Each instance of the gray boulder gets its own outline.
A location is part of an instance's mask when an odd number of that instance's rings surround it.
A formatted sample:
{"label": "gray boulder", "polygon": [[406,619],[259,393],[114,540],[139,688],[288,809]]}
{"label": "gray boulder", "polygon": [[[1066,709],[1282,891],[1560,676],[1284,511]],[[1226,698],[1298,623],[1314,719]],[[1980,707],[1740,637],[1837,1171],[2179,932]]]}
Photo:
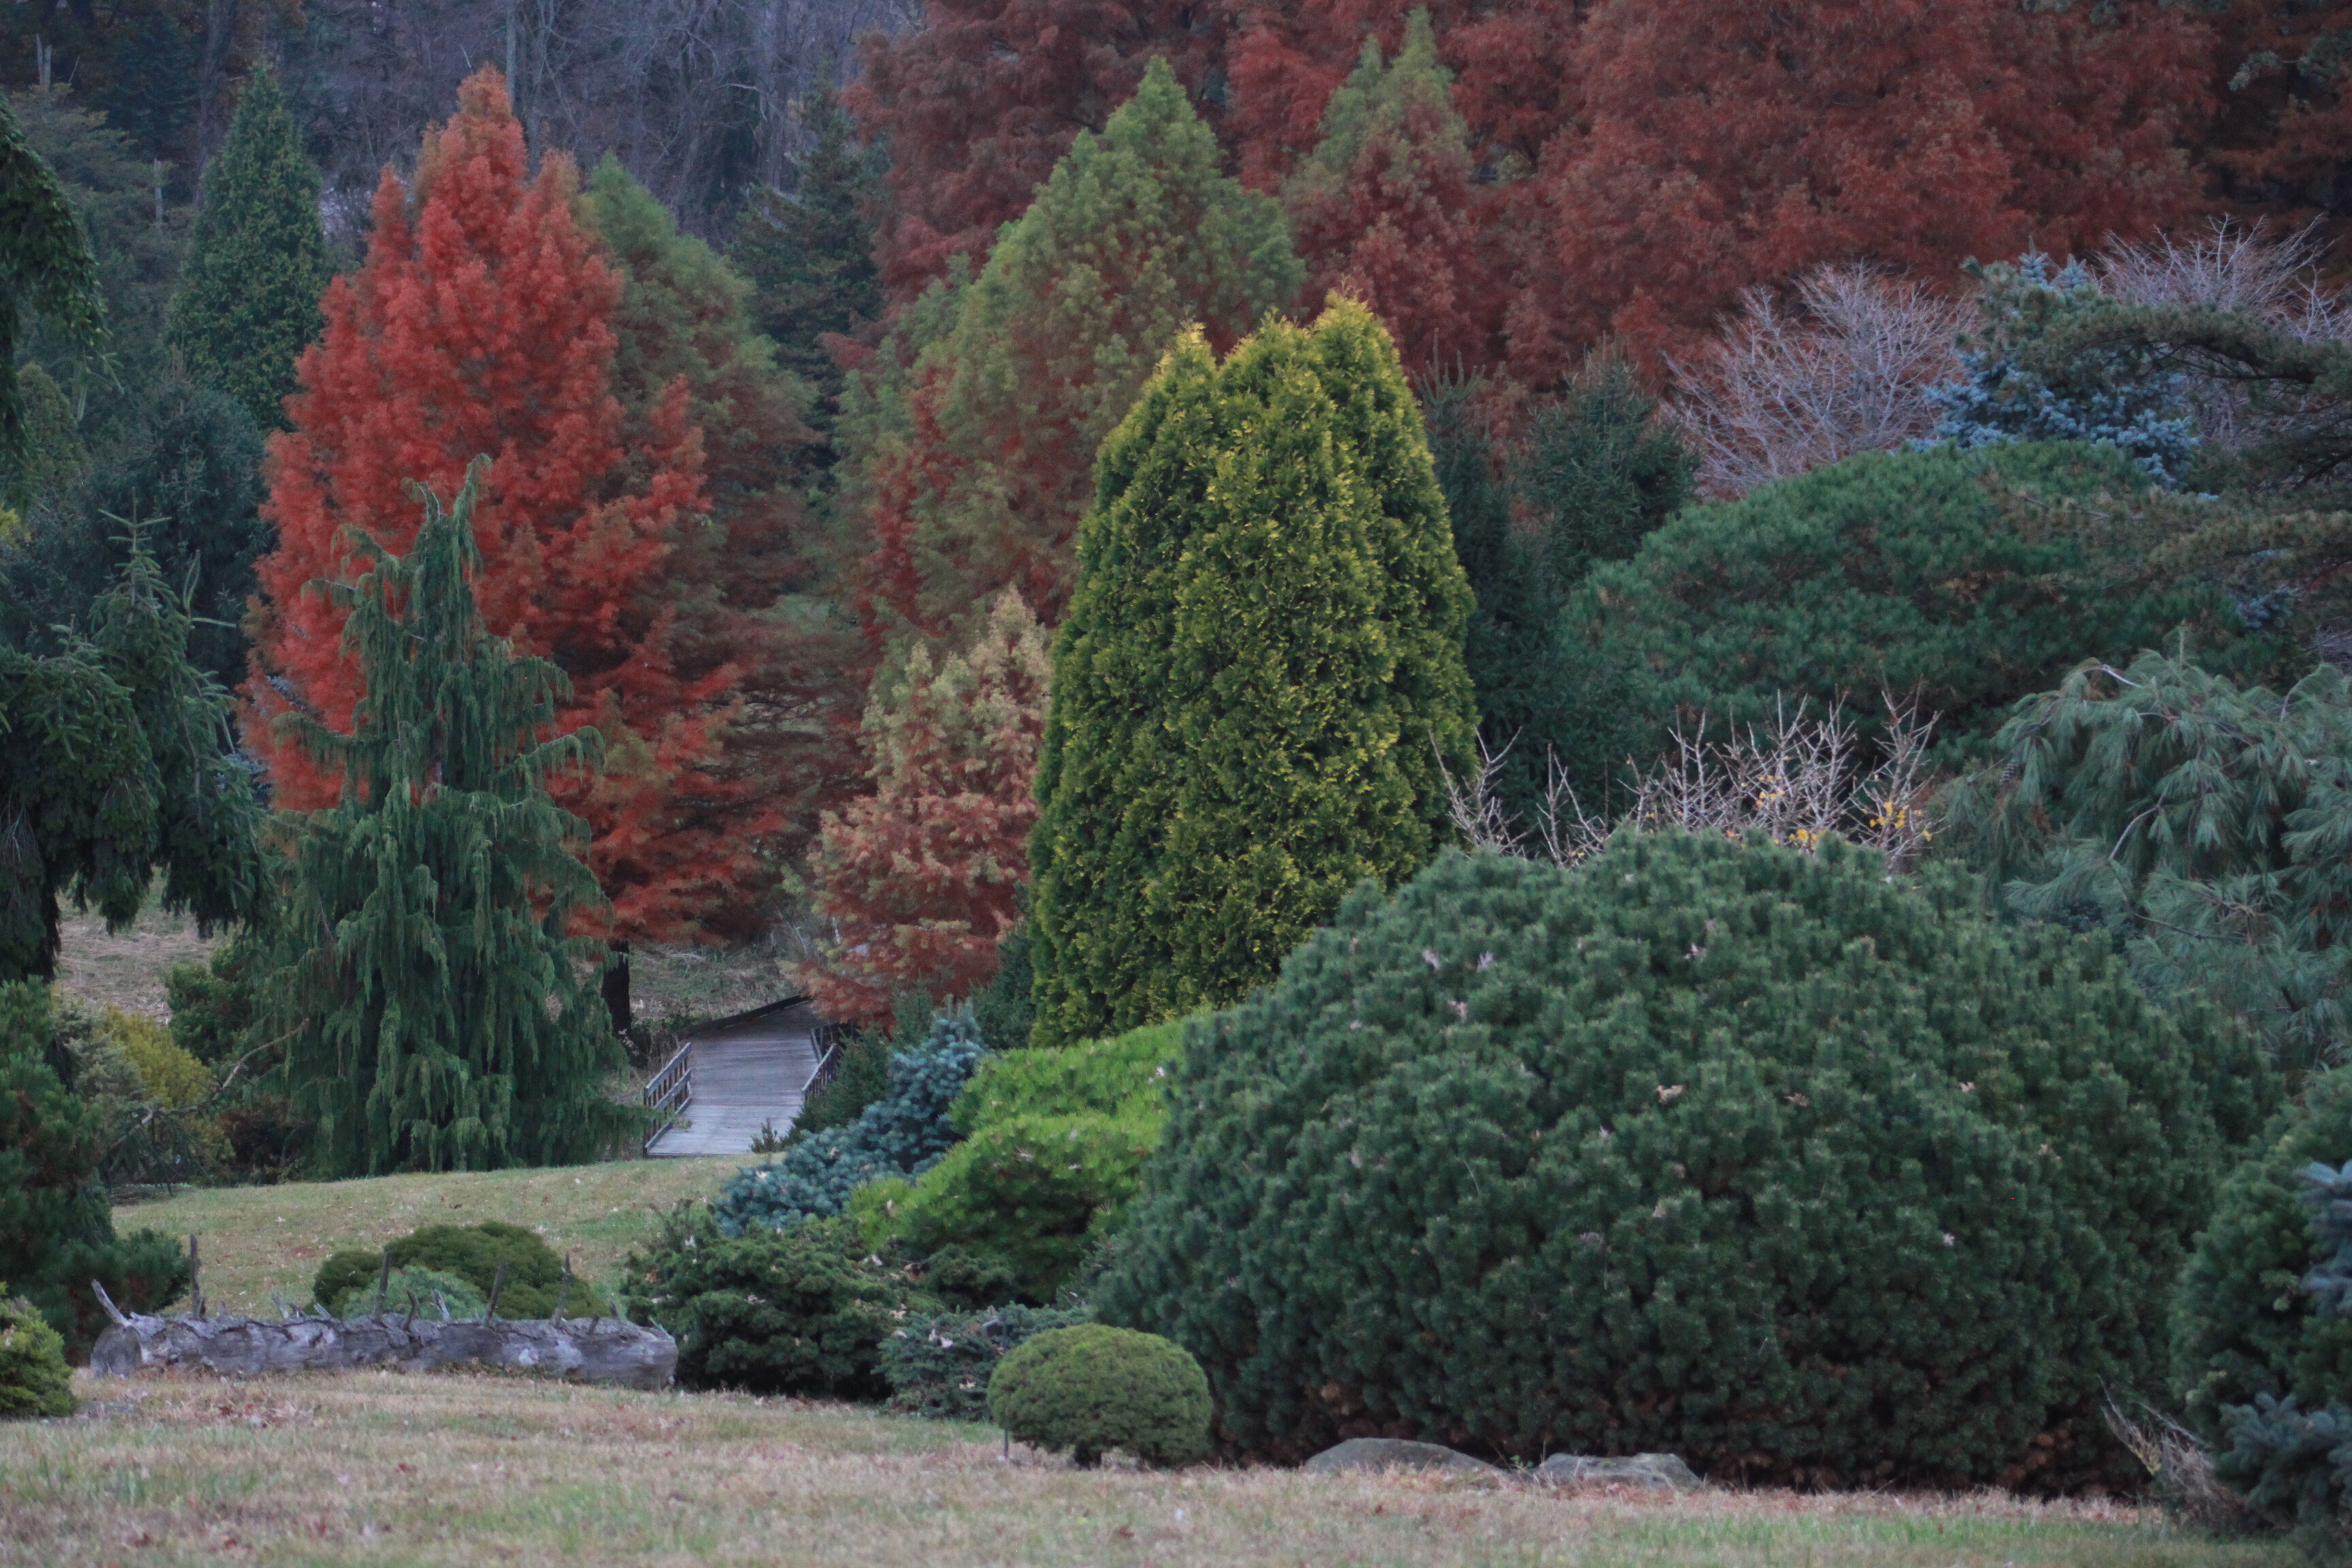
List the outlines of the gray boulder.
{"label": "gray boulder", "polygon": [[1499,1479],[1505,1474],[1496,1467],[1440,1445],[1407,1440],[1381,1438],[1356,1438],[1344,1441],[1307,1459],[1301,1469],[1312,1473],[1397,1470],[1436,1471],[1467,1476],[1479,1475]]}
{"label": "gray boulder", "polygon": [[1680,1457],[1670,1454],[1645,1454],[1622,1458],[1597,1458],[1562,1454],[1549,1458],[1535,1470],[1535,1479],[1547,1484],[1618,1484],[1643,1488],[1686,1490],[1697,1489],[1703,1483]]}

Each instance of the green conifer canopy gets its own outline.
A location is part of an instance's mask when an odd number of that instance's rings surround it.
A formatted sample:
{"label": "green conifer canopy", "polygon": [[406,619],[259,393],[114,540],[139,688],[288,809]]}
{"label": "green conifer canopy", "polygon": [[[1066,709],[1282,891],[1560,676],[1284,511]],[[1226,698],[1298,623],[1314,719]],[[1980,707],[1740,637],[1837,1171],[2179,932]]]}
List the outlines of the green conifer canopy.
{"label": "green conifer canopy", "polygon": [[303,154],[298,130],[270,71],[257,68],[246,83],[229,134],[205,173],[204,202],[168,316],[166,339],[194,377],[236,397],[263,431],[287,427],[281,400],[295,388],[295,361],[322,326],[319,302],[330,277],[320,218],[319,177]]}
{"label": "green conifer canopy", "polygon": [[364,671],[366,691],[347,737],[299,714],[292,720],[305,744],[344,773],[341,804],[296,822],[281,962],[267,999],[278,1032],[290,1032],[289,1071],[297,1094],[318,1117],[317,1148],[325,1168],[339,1174],[498,1167],[584,1159],[626,1127],[627,1112],[604,1096],[606,1077],[623,1059],[592,986],[593,946],[565,934],[570,916],[597,897],[594,880],[576,854],[587,829],[547,795],[550,773],[591,763],[599,740],[592,730],[542,741],[564,691],[562,672],[484,630],[468,577],[478,566],[471,520],[488,459],[478,459],[452,509],[425,494],[425,522],[405,559],[362,541],[367,568],[354,584],[326,586],[352,606],[345,638]]}
{"label": "green conifer canopy", "polygon": [[103,314],[97,266],[85,229],[55,171],[32,147],[5,100],[0,100],[0,494],[18,488],[17,470],[25,459],[26,418],[15,367],[21,315],[29,311],[45,317],[78,344],[93,345],[103,333]]}
{"label": "green conifer canopy", "polygon": [[1471,605],[1416,406],[1385,330],[1364,307],[1337,300],[1310,329],[1270,324],[1219,364],[1197,332],[1181,339],[1099,457],[1097,503],[1081,531],[1078,588],[1055,647],[1055,689],[1037,785],[1043,810],[1033,841],[1038,1016],[1033,1044],[1055,1044],[1112,1033],[1236,998],[1274,976],[1287,953],[1365,878],[1392,886],[1427,863],[1448,837],[1445,768],[1464,775],[1475,717],[1462,646]]}

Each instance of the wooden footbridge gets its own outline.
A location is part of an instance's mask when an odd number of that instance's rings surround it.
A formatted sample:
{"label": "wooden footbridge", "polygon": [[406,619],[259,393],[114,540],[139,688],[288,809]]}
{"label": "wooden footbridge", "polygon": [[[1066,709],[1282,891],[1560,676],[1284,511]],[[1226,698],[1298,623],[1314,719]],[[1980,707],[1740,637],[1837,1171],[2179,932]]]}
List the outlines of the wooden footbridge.
{"label": "wooden footbridge", "polygon": [[818,1074],[830,1065],[833,1027],[822,1021],[807,998],[792,998],[696,1027],[683,1037],[679,1049],[646,1086],[645,1100],[655,1120],[644,1149],[648,1157],[748,1154],[764,1125],[780,1133],[793,1126]]}

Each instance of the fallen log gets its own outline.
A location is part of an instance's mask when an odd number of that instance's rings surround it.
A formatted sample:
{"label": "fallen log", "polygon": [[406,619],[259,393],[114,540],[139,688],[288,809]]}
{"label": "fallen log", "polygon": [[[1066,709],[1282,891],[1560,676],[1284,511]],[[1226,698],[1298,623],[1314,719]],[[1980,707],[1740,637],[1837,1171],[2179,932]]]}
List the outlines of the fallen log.
{"label": "fallen log", "polygon": [[98,1299],[114,1321],[91,1351],[90,1370],[99,1376],[127,1376],[149,1368],[190,1366],[234,1376],[375,1367],[418,1373],[472,1364],[508,1368],[593,1384],[654,1389],[671,1384],[678,1350],[669,1332],[614,1318],[524,1320],[427,1318],[383,1310],[345,1320],[320,1315],[294,1316],[274,1321],[234,1316],[171,1318],[123,1313],[94,1280]]}

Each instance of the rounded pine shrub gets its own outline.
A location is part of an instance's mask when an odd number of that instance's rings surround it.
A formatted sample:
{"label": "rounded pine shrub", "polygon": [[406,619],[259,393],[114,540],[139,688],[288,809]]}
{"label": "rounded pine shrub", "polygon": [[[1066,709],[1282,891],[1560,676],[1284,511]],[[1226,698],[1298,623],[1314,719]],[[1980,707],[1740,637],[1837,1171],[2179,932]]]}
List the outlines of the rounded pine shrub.
{"label": "rounded pine shrub", "polygon": [[678,1341],[677,1379],[684,1386],[840,1397],[879,1397],[889,1393],[878,1368],[878,1344],[914,1313],[937,1311],[938,1301],[915,1289],[904,1274],[876,1262],[846,1219],[811,1220],[781,1231],[755,1229],[736,1239],[721,1236],[705,1211],[685,1210],[672,1215],[651,1258],[632,1257],[627,1272],[644,1287],[629,1302],[631,1317],[667,1328]]}
{"label": "rounded pine shrub", "polygon": [[[339,1250],[323,1262],[313,1280],[314,1300],[338,1315],[365,1312],[372,1305],[384,1257],[389,1254],[396,1279],[405,1270],[456,1277],[466,1287],[475,1312],[460,1312],[456,1297],[450,1302],[455,1316],[477,1315],[493,1288],[499,1288],[498,1316],[511,1320],[547,1319],[562,1298],[568,1316],[586,1316],[606,1310],[603,1297],[575,1277],[567,1297],[563,1286],[564,1261],[534,1232],[509,1223],[492,1221],[468,1226],[434,1226],[421,1228],[388,1245],[383,1251]],[[406,1296],[397,1289],[387,1292],[387,1309],[405,1311]],[[505,1283],[497,1286],[500,1263],[508,1267]],[[429,1289],[421,1298],[431,1311]]]}
{"label": "rounded pine shrub", "polygon": [[987,1384],[989,1415],[1016,1440],[1050,1451],[1069,1453],[1077,1466],[1090,1468],[1107,1450],[1118,1449],[1150,1464],[1181,1464],[1204,1458],[1209,1453],[1211,1405],[1207,1381],[1198,1362],[1180,1346],[1159,1336],[1094,1322],[1039,1332],[1003,1357]]}
{"label": "rounded pine shrub", "polygon": [[[445,1306],[452,1320],[481,1318],[487,1304],[486,1296],[461,1276],[414,1265],[393,1268],[383,1290],[383,1309],[386,1312],[433,1318],[440,1316]],[[365,1316],[374,1311],[378,1277],[372,1272],[364,1280],[347,1289],[338,1300],[325,1304],[334,1316],[346,1319]],[[500,1303],[501,1315],[507,1315],[503,1295]]]}
{"label": "rounded pine shrub", "polygon": [[0,1282],[0,1419],[71,1416],[76,1409],[61,1337],[26,1300],[7,1298],[5,1282]]}
{"label": "rounded pine shrub", "polygon": [[2270,1108],[2273,1082],[2250,1044],[2205,1010],[2153,1007],[2106,949],[2049,926],[2011,931],[1983,920],[1959,878],[1901,885],[1870,855],[1833,842],[1817,858],[1760,843],[1627,832],[1578,868],[1452,853],[1387,901],[1367,891],[1289,960],[1277,984],[1189,1032],[1160,1152],[1094,1304],[1102,1320],[1164,1332],[1199,1356],[1218,1395],[1221,1439],[1244,1456],[1295,1461],[1348,1436],[1423,1437],[1500,1457],[1672,1450],[1713,1477],[1812,1485],[2068,1487],[2108,1479],[2100,1390],[2149,1386],[2160,1373],[2165,1305],[2224,1157]]}

